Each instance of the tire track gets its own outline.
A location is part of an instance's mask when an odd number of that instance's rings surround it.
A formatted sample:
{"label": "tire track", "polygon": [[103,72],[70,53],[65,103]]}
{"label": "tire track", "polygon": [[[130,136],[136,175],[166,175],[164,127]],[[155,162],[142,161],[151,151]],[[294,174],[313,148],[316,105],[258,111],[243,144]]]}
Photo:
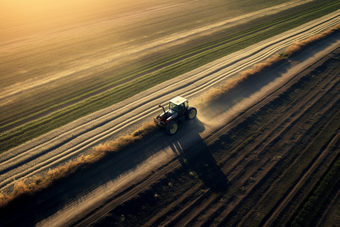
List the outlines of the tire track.
{"label": "tire track", "polygon": [[[320,165],[321,161],[325,159],[328,151],[328,148],[334,143],[334,139],[333,139],[326,149],[324,149],[322,153],[318,155],[318,159],[315,161],[311,167],[294,188],[280,205],[275,211],[268,219],[264,226],[267,226],[269,222],[273,221],[274,216],[277,216],[279,212],[283,212],[282,211],[293,196],[297,194],[297,190],[301,189],[302,185],[302,183],[300,182],[306,183],[304,182],[308,179],[306,175],[309,172],[308,176],[310,176],[312,171],[314,172],[316,168]],[[296,157],[295,161],[291,163],[291,165],[287,168],[285,170],[278,179],[274,181],[272,185],[264,194],[258,202],[259,205],[263,200],[264,200],[267,195],[275,189],[277,182],[279,182],[284,176],[297,162],[300,157],[305,154],[310,147],[314,140],[315,141],[318,136],[316,136],[307,147],[303,150],[298,157]],[[240,223],[239,222],[238,226],[242,226],[242,225],[249,217],[252,214],[253,210],[250,210]],[[338,98],[337,100],[333,100],[332,102],[329,106],[329,108],[325,108],[328,110],[333,107],[334,107],[335,103],[339,101]],[[325,130],[327,130],[327,126],[332,122],[330,120],[323,128],[323,130],[318,134],[320,134]],[[339,136],[338,134],[336,138]],[[300,185],[298,188],[296,187]]]}
{"label": "tire track", "polygon": [[[322,162],[326,157],[326,156],[329,152],[330,148],[337,142],[340,137],[340,133],[338,133],[332,140],[328,146],[319,154],[317,158],[310,168],[309,168],[299,181],[280,204],[278,207],[267,220],[264,224],[263,226],[270,226],[274,219],[276,217],[283,211],[288,204],[288,203],[296,194],[303,186],[314,171],[319,167]],[[306,151],[309,147],[308,147],[304,150]],[[336,154],[340,152],[338,150]],[[295,164],[295,162],[291,164]]]}
{"label": "tire track", "polygon": [[334,197],[325,211],[320,218],[320,219],[317,224],[316,227],[325,226],[325,222],[330,218],[328,216],[332,214],[329,214],[335,211],[332,211],[336,205],[339,200],[340,192],[340,190],[338,190],[338,191]]}

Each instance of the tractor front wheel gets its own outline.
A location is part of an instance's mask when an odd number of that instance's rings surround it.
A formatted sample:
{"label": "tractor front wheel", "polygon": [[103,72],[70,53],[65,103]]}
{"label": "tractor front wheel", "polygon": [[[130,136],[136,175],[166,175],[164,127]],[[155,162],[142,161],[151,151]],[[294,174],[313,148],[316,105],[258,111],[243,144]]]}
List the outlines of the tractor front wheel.
{"label": "tractor front wheel", "polygon": [[191,120],[195,118],[197,114],[197,109],[193,107],[189,107],[185,114],[186,119]]}
{"label": "tractor front wheel", "polygon": [[166,131],[168,135],[173,135],[177,132],[178,128],[178,123],[175,121],[173,120],[169,122],[166,127]]}

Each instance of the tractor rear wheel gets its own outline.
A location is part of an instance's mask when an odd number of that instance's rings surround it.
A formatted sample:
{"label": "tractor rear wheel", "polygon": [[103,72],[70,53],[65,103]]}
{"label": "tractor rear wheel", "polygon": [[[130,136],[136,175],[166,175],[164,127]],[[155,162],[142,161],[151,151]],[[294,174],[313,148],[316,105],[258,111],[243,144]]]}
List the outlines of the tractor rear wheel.
{"label": "tractor rear wheel", "polygon": [[197,114],[197,109],[193,107],[189,107],[185,114],[186,119],[191,120],[195,118]]}
{"label": "tractor rear wheel", "polygon": [[166,133],[170,135],[173,135],[177,132],[178,128],[178,123],[175,121],[173,120],[169,122],[166,127]]}

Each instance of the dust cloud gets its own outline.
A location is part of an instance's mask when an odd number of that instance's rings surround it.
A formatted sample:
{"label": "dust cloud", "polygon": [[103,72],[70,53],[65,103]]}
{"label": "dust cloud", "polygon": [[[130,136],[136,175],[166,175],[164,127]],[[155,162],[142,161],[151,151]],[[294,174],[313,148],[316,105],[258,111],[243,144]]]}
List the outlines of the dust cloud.
{"label": "dust cloud", "polygon": [[226,93],[231,89],[236,87],[239,84],[244,81],[248,78],[256,73],[260,72],[265,68],[273,65],[278,62],[282,59],[279,55],[276,55],[267,60],[263,63],[260,63],[253,66],[253,68],[242,72],[239,76],[230,80],[226,83],[221,85],[217,88],[211,88],[206,92],[201,95],[194,100],[193,99],[193,104],[197,106],[203,107],[207,105],[209,105],[210,102],[219,98]]}
{"label": "dust cloud", "polygon": [[194,105],[202,107],[209,105],[210,102],[219,98],[227,93],[230,89],[234,88],[239,84],[244,81],[248,78],[255,74],[260,72],[264,69],[272,66],[284,59],[285,59],[299,52],[305,47],[314,42],[319,41],[331,35],[335,32],[340,30],[340,24],[335,26],[324,32],[317,35],[311,37],[305,40],[295,42],[295,43],[290,46],[281,54],[275,55],[268,59],[264,63],[260,63],[253,66],[253,68],[242,72],[239,76],[230,80],[226,83],[221,85],[217,88],[212,88],[198,97],[192,101]]}
{"label": "dust cloud", "polygon": [[283,55],[288,57],[302,50],[303,47],[305,47],[314,42],[325,38],[340,30],[340,24],[337,25],[324,32],[317,35],[311,37],[305,40],[299,41],[295,43],[289,47],[287,49],[284,53]]}

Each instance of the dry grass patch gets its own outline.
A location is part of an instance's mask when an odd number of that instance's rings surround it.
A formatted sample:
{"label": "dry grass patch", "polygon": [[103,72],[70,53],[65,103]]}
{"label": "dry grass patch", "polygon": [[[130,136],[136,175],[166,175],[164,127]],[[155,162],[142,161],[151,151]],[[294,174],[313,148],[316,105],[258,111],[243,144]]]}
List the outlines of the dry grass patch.
{"label": "dry grass patch", "polygon": [[249,78],[253,75],[260,72],[264,69],[268,67],[272,66],[282,60],[283,58],[278,55],[276,55],[268,59],[263,63],[261,63],[254,65],[252,69],[247,70],[243,72],[237,77],[230,80],[226,83],[217,88],[212,88],[208,90],[208,91],[204,93],[195,100],[193,101],[195,105],[202,106],[208,105],[210,102],[219,98],[223,95],[225,94],[233,88],[234,88],[239,84]]}
{"label": "dry grass patch", "polygon": [[311,37],[305,40],[301,41],[299,41],[295,43],[289,47],[288,46],[287,50],[282,54],[288,57],[302,50],[302,48],[316,41],[318,41],[327,37],[335,33],[335,32],[340,30],[340,24],[339,24],[322,33]]}
{"label": "dry grass patch", "polygon": [[282,53],[274,56],[268,59],[263,63],[255,64],[252,69],[247,70],[243,72],[237,77],[230,80],[226,83],[217,88],[212,88],[207,91],[200,96],[194,101],[195,105],[202,106],[208,105],[210,102],[219,98],[225,94],[233,88],[234,88],[239,84],[255,74],[260,72],[266,68],[270,67],[274,65],[282,60],[287,58],[301,51],[305,47],[317,41],[319,41],[331,35],[340,30],[340,24],[335,26],[328,30],[322,33],[309,38],[305,40],[295,42],[294,44],[289,47]]}
{"label": "dry grass patch", "polygon": [[81,156],[74,160],[71,160],[65,164],[61,166],[49,170],[46,176],[41,177],[35,176],[33,178],[33,182],[28,182],[28,179],[19,180],[14,183],[14,188],[11,194],[5,193],[0,193],[0,208],[5,206],[12,201],[20,197],[20,196],[33,194],[51,185],[55,181],[66,177],[75,172],[78,168],[98,161],[108,154],[108,153],[117,152],[129,145],[143,138],[147,134],[154,130],[157,126],[153,122],[149,122],[144,124],[139,128],[130,134],[122,136],[117,139],[112,141],[108,141],[93,148],[93,151],[89,154]]}

